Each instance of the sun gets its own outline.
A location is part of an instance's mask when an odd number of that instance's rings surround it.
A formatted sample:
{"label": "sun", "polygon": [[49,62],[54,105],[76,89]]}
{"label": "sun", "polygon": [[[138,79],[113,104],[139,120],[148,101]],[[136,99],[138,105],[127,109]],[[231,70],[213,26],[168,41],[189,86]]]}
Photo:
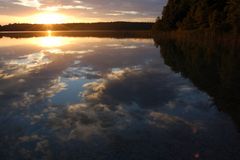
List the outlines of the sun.
{"label": "sun", "polygon": [[32,18],[34,22],[34,23],[43,24],[56,24],[63,23],[67,20],[67,16],[63,15],[64,14],[54,13],[40,13],[42,14],[37,14],[32,17]]}

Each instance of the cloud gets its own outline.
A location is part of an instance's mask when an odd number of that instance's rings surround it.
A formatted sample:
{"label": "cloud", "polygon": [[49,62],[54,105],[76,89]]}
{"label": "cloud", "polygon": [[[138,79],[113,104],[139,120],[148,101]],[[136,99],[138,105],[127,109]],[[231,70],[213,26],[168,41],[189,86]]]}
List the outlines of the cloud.
{"label": "cloud", "polygon": [[18,0],[11,3],[14,4],[19,5],[27,7],[35,8],[39,10],[53,11],[57,11],[61,9],[69,10],[74,9],[84,9],[89,10],[93,9],[93,8],[80,5],[82,2],[80,1],[73,1],[73,2],[68,4],[62,3],[58,1],[50,1],[32,0]]}
{"label": "cloud", "polygon": [[27,7],[39,8],[41,5],[41,3],[37,0],[18,0],[11,3],[14,3],[12,4],[21,5]]}
{"label": "cloud", "polygon": [[110,15],[115,16],[128,15],[136,15],[141,14],[139,12],[135,11],[113,11],[113,13],[108,13],[105,15],[109,15],[112,16]]}
{"label": "cloud", "polygon": [[62,9],[67,10],[76,9],[80,9],[91,10],[94,8],[88,7],[87,7],[79,5],[74,6],[72,5],[61,5],[59,6],[52,6],[48,7],[40,8],[40,10],[43,10],[46,11],[44,10],[49,11],[57,11]]}
{"label": "cloud", "polygon": [[45,11],[58,11],[65,14],[70,15],[74,15],[78,19],[88,19],[106,21],[128,20],[130,21],[145,20],[149,20],[154,21],[156,17],[160,15],[163,7],[166,3],[166,0],[130,0],[126,1],[108,0],[80,0],[82,1],[76,0],[12,0],[0,0],[0,15],[14,16],[27,15]]}

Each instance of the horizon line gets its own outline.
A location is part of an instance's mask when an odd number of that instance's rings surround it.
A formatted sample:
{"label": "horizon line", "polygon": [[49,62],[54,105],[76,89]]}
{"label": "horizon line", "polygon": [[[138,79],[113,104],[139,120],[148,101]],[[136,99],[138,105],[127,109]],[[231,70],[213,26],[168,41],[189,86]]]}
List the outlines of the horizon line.
{"label": "horizon line", "polygon": [[156,22],[144,21],[98,21],[96,22],[75,22],[59,23],[51,23],[47,24],[43,23],[33,23],[17,22],[14,23],[0,24],[0,26],[2,26],[17,24],[23,24],[38,25],[54,25],[69,24],[90,24],[105,23],[154,23]]}

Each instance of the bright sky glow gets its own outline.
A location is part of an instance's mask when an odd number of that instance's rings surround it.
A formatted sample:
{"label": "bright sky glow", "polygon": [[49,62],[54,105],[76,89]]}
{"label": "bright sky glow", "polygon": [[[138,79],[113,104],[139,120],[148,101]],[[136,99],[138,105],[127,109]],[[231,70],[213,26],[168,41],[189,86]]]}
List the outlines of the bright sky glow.
{"label": "bright sky glow", "polygon": [[37,14],[32,16],[31,18],[33,23],[46,24],[57,24],[67,21],[68,17],[64,15],[56,13],[40,13],[42,14]]}
{"label": "bright sky glow", "polygon": [[0,0],[0,24],[17,23],[42,23],[46,24],[55,23],[87,22],[112,21],[144,21],[153,22],[156,17],[160,15],[163,8],[166,4],[166,0],[121,0],[81,0]]}

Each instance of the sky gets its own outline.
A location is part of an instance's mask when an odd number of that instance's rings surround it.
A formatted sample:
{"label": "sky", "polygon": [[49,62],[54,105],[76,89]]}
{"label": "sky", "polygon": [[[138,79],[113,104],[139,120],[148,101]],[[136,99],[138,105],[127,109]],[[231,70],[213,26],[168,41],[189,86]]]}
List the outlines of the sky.
{"label": "sky", "polygon": [[11,23],[62,23],[93,22],[97,22],[102,21],[106,22],[113,21],[144,21],[151,22],[155,21],[156,17],[161,15],[162,10],[165,5],[167,0],[0,0],[0,25]]}

